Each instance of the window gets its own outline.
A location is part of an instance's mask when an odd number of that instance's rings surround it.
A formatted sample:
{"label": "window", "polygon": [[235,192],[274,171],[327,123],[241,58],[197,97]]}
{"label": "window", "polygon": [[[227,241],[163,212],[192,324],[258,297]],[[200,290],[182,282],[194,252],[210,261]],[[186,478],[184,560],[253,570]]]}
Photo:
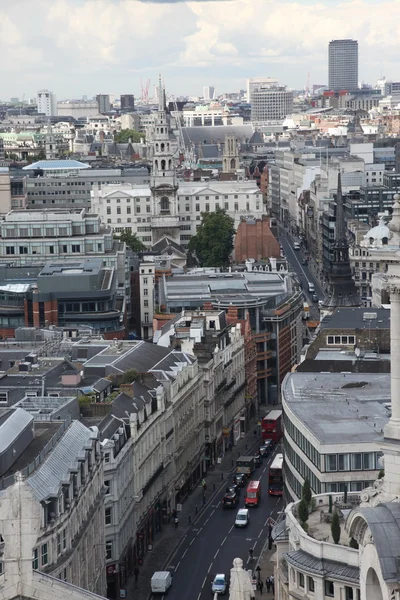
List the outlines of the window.
{"label": "window", "polygon": [[148,278],[146,277],[144,278],[143,279],[143,285],[147,285],[148,283]]}
{"label": "window", "polygon": [[325,581],[325,595],[330,597],[334,597],[334,584],[332,581],[326,580]]}
{"label": "window", "polygon": [[131,208],[129,205],[126,210],[127,210],[127,214],[131,214]]}
{"label": "window", "polygon": [[238,204],[236,201],[234,204],[234,209],[236,213],[239,209],[238,206]]}
{"label": "window", "polygon": [[210,212],[210,205],[211,204],[207,203],[205,205],[205,210],[206,212]]}
{"label": "window", "polygon": [[42,545],[41,550],[41,565],[44,566],[48,564],[48,544],[46,543]]}
{"label": "window", "polygon": [[144,296],[148,296],[148,289],[146,288],[144,289],[143,290],[143,294]]}
{"label": "window", "polygon": [[39,568],[38,550],[36,547],[33,552],[33,556],[32,567],[33,570],[38,570]]}
{"label": "window", "polygon": [[349,587],[350,586],[345,586],[345,600],[355,600],[354,592],[353,588]]}
{"label": "window", "polygon": [[28,254],[28,247],[24,246],[20,246],[19,249],[19,254]]}
{"label": "window", "polygon": [[13,246],[9,247],[11,246],[6,246],[6,254],[9,255],[14,255],[15,253],[15,247]]}
{"label": "window", "polygon": [[351,458],[352,470],[361,470],[362,468],[362,454],[360,453],[356,453],[351,455]]}
{"label": "window", "polygon": [[62,544],[63,550],[65,550],[67,546],[67,541],[66,528],[64,528],[62,532]]}
{"label": "window", "polygon": [[144,307],[148,307],[149,305],[149,304],[148,300],[144,300]]}
{"label": "window", "polygon": [[338,471],[346,471],[350,470],[350,455],[348,454],[341,454],[339,455],[338,456]]}
{"label": "window", "polygon": [[0,404],[7,403],[8,401],[8,392],[6,391],[2,391],[4,392],[0,392]]}
{"label": "window", "polygon": [[117,207],[117,214],[120,215],[121,213],[121,207]]}
{"label": "window", "polygon": [[80,246],[79,244],[75,244],[75,246],[73,243],[72,248],[72,252],[75,253],[80,253]]}
{"label": "window", "polygon": [[61,553],[61,533],[58,533],[57,536],[57,555],[60,555]]}
{"label": "window", "polygon": [[375,468],[375,457],[373,452],[368,452],[370,453],[364,453],[363,456],[363,466],[364,470],[374,470]]}
{"label": "window", "polygon": [[195,210],[197,211],[195,212],[200,212],[200,204],[196,204]]}
{"label": "window", "polygon": [[229,202],[225,202],[224,204],[224,208],[225,210],[229,210]]}
{"label": "window", "polygon": [[304,574],[300,572],[298,573],[299,577],[299,587],[303,588],[305,587],[305,583]]}
{"label": "window", "polygon": [[314,592],[315,590],[315,585],[314,580],[313,578],[308,576],[307,579],[307,583],[308,591],[310,592]]}
{"label": "window", "polygon": [[106,560],[111,560],[113,557],[113,542],[111,541],[107,541],[106,544]]}
{"label": "window", "polygon": [[147,323],[149,322],[149,314],[150,313],[146,312],[144,314],[144,322]]}
{"label": "window", "polygon": [[67,245],[63,245],[62,247],[62,251],[63,253],[67,253],[68,252],[68,248]]}
{"label": "window", "polygon": [[4,572],[4,566],[2,561],[0,561],[0,574],[1,576]]}
{"label": "window", "polygon": [[105,452],[104,459],[104,463],[106,464],[110,463],[110,454],[108,451],[106,454]]}
{"label": "window", "polygon": [[326,455],[326,471],[336,471],[337,469],[337,455],[335,454],[331,454],[333,455]]}
{"label": "window", "polygon": [[112,523],[112,507],[106,507],[105,510],[105,524],[107,525],[111,525]]}
{"label": "window", "polygon": [[110,494],[111,481],[109,480],[105,480],[104,483],[105,489],[105,493],[106,495]]}

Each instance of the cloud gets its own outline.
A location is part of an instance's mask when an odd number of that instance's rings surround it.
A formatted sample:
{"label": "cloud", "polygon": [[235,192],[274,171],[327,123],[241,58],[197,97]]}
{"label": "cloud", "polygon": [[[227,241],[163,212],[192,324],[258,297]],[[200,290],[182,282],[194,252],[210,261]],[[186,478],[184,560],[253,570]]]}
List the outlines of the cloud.
{"label": "cloud", "polygon": [[[79,97],[83,94],[140,92],[140,78],[156,80],[160,71],[166,80],[168,90],[176,94],[200,94],[204,84],[215,84],[218,92],[244,88],[246,77],[259,75],[276,77],[291,87],[303,88],[309,71],[311,83],[324,83],[327,79],[327,46],[331,39],[349,37],[359,40],[360,79],[373,82],[383,72],[389,77],[397,77],[398,41],[400,34],[400,2],[396,0],[265,0],[257,3],[253,0],[70,0],[17,0],[9,2],[3,1],[0,29],[0,55],[8,58],[0,63],[3,98],[25,94],[33,95],[41,87],[52,88],[58,97]],[[389,21],[391,25],[390,35],[387,26]]]}

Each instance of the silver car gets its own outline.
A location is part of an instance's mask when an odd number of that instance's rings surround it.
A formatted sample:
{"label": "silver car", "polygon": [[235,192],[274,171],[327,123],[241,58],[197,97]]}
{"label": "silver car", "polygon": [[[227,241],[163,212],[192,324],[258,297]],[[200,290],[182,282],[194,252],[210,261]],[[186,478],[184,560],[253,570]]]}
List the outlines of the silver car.
{"label": "silver car", "polygon": [[225,574],[217,574],[214,579],[212,585],[212,592],[213,594],[217,593],[222,595],[226,593],[227,587],[227,582]]}

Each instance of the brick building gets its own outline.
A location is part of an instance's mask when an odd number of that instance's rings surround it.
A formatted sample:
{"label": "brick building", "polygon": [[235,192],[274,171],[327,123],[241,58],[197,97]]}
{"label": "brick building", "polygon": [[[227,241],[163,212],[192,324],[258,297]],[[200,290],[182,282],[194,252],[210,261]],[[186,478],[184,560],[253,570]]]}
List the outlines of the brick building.
{"label": "brick building", "polygon": [[245,262],[248,258],[252,258],[256,260],[260,260],[272,257],[275,258],[280,258],[280,248],[278,240],[274,236],[270,227],[270,218],[265,216],[261,219],[249,219],[241,221],[238,228],[235,239],[235,260],[240,263]]}

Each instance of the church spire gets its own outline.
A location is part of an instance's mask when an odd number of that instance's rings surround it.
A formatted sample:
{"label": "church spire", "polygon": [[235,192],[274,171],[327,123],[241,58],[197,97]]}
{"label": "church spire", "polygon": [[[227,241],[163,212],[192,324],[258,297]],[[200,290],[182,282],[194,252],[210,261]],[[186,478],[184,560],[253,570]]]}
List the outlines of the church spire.
{"label": "church spire", "polygon": [[159,75],[158,96],[158,105],[159,103],[158,110],[161,112],[165,111],[166,105],[165,92],[165,88],[162,82],[161,74]]}

